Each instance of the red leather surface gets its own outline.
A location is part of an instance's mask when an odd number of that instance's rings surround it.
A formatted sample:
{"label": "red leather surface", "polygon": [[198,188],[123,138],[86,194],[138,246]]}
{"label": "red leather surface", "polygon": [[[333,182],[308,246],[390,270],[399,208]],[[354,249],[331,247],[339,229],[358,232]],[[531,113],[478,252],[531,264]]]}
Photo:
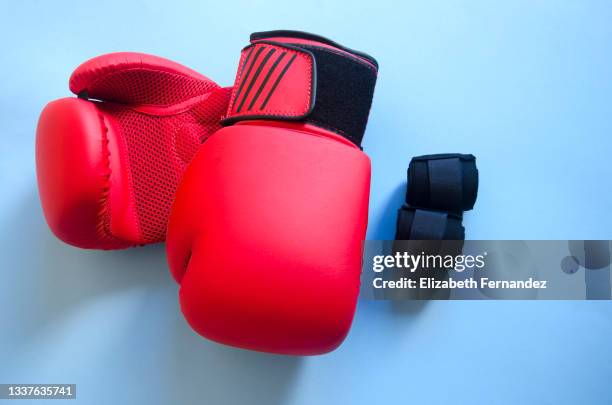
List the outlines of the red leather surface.
{"label": "red leather surface", "polygon": [[193,70],[170,60],[153,55],[131,52],[119,52],[97,56],[79,65],[72,74],[69,81],[69,87],[72,92],[77,95],[83,91],[87,91],[90,98],[120,103],[135,104],[157,104],[166,105],[179,102],[207,91],[218,86],[208,78]]}
{"label": "red leather surface", "polygon": [[306,52],[283,46],[260,42],[246,48],[242,52],[237,75],[228,112],[227,118],[232,118],[249,116],[284,117],[302,117],[308,114],[311,108],[314,88],[313,75],[313,56]]}
{"label": "red leather surface", "polygon": [[41,115],[37,131],[36,151],[37,173],[41,202],[49,226],[58,237],[69,244],[85,248],[111,249],[161,241],[165,239],[167,220],[175,191],[185,169],[202,142],[220,127],[219,121],[227,109],[231,89],[223,89],[200,74],[173,62],[150,55],[130,53],[120,53],[100,56],[84,63],[72,75],[70,86],[75,93],[84,92],[102,102],[70,98],[50,102]]}
{"label": "red leather surface", "polygon": [[[36,146],[36,158],[39,192],[44,213],[50,228],[59,238],[67,243],[84,248],[105,248],[124,247],[126,242],[113,236],[104,222],[109,204],[111,182],[110,178],[111,172],[123,174],[125,170],[116,140],[116,130],[114,124],[90,102],[74,98],[65,98],[49,103],[44,109],[38,123]],[[128,234],[134,232],[135,224],[127,222],[125,231]],[[128,203],[118,208],[128,213],[134,210]],[[113,179],[118,185],[126,180],[123,175]]]}
{"label": "red leather surface", "polygon": [[350,327],[358,294],[363,242],[366,231],[371,161],[359,149],[336,135],[297,123],[279,127],[277,123],[258,122],[224,128],[216,133],[204,144],[191,163],[178,190],[169,224],[167,251],[171,272],[180,285],[180,300],[183,313],[192,327],[201,334],[218,342],[254,350],[299,355],[321,354],[334,349],[342,342]]}

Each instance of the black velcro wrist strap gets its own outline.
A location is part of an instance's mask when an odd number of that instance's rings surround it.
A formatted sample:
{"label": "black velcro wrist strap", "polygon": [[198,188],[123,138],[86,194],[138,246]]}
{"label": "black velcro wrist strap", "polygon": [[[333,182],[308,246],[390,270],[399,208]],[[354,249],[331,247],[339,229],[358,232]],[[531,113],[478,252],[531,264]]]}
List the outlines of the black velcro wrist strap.
{"label": "black velcro wrist strap", "polygon": [[416,157],[411,160],[408,170],[408,188],[405,201],[412,206],[448,211],[459,215],[464,211],[472,209],[476,201],[478,185],[478,173],[474,156],[470,154],[440,154],[436,155],[428,155]]}
{"label": "black velcro wrist strap", "polygon": [[460,217],[450,213],[420,209],[404,206],[398,212],[395,240],[464,240],[465,236],[465,231]]}
{"label": "black velcro wrist strap", "polygon": [[310,38],[296,37],[309,40],[304,43],[286,43],[273,40],[260,39],[243,49],[238,71],[227,114],[222,124],[226,125],[245,120],[277,120],[305,122],[336,133],[360,146],[368,119],[377,75],[377,64],[359,53],[353,54],[342,48],[337,48],[323,44],[310,43]]}

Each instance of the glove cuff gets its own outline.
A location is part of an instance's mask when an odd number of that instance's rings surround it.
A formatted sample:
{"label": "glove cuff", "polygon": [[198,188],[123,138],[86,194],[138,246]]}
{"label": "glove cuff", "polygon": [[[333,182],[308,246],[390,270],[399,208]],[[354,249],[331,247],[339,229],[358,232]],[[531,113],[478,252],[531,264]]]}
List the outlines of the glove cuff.
{"label": "glove cuff", "polygon": [[372,57],[343,47],[327,39],[311,34],[292,31],[272,31],[252,34],[251,44],[243,49],[232,96],[224,125],[246,120],[273,120],[305,122],[339,134],[360,147],[367,122],[377,75],[378,65]]}

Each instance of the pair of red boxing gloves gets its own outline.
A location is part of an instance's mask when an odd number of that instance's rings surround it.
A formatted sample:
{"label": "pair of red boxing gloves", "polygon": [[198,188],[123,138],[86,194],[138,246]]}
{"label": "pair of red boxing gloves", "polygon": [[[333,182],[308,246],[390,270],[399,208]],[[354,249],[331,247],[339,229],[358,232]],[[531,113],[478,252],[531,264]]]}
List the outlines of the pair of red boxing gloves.
{"label": "pair of red boxing gloves", "polygon": [[74,246],[96,249],[118,249],[166,240],[169,267],[180,288],[180,304],[187,321],[199,334],[221,343],[254,350],[286,354],[307,355],[330,352],[343,341],[351,325],[359,289],[363,242],[366,233],[370,179],[370,162],[360,146],[368,118],[378,70],[377,62],[371,57],[315,35],[292,31],[274,31],[251,34],[250,44],[242,50],[234,87],[223,88],[191,69],[159,57],[134,53],[118,53],[99,56],[80,65],[71,76],[69,89],[79,97],[54,100],[42,112],[37,129],[36,158],[39,191],[45,217],[55,236]]}

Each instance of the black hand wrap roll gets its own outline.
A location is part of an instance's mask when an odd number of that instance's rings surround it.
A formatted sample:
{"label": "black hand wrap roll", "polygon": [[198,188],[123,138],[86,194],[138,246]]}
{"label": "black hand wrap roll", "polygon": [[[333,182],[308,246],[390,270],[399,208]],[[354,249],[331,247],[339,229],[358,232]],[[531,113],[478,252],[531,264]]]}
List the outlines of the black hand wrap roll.
{"label": "black hand wrap roll", "polygon": [[406,203],[398,212],[395,240],[465,240],[465,230],[462,224],[463,211],[472,209],[476,201],[478,186],[478,171],[475,162],[476,158],[470,154],[436,154],[416,157],[411,160],[408,170],[408,185],[406,193]]}
{"label": "black hand wrap roll", "polygon": [[[411,160],[408,171],[408,187],[406,193],[406,203],[398,211],[395,240],[392,248],[394,253],[414,255],[425,254],[430,255],[455,256],[461,254],[465,237],[465,230],[462,224],[463,211],[472,209],[476,200],[478,184],[478,173],[473,155],[455,154],[439,154],[415,157]],[[394,272],[387,275],[390,280],[408,279],[414,280],[416,288],[388,292],[389,299],[449,299],[450,289],[430,289],[421,287],[421,280],[428,279],[443,281],[449,278],[448,268],[421,268],[416,272],[408,271]]]}
{"label": "black hand wrap roll", "polygon": [[476,202],[478,183],[478,173],[474,156],[470,154],[438,154],[415,157],[411,160],[408,170],[408,187],[406,197],[406,201],[410,206],[452,212],[459,215],[464,211],[471,210]]}
{"label": "black hand wrap roll", "polygon": [[[455,256],[461,254],[463,246],[464,230],[460,216],[447,212],[413,208],[405,205],[398,211],[396,236],[392,248],[393,254],[405,254],[416,256],[423,254],[444,256],[449,255]],[[421,280],[430,279],[441,281],[447,280],[449,276],[448,270],[441,267],[424,267],[414,271],[403,269],[392,272],[385,272],[385,280],[396,281],[401,279],[414,280],[415,288],[388,291],[385,297],[389,299],[449,299],[450,291],[446,289],[430,289],[421,287]]]}
{"label": "black hand wrap roll", "polygon": [[463,240],[465,237],[465,231],[462,225],[461,217],[455,214],[439,211],[412,208],[408,206],[403,206],[398,212],[395,240]]}

